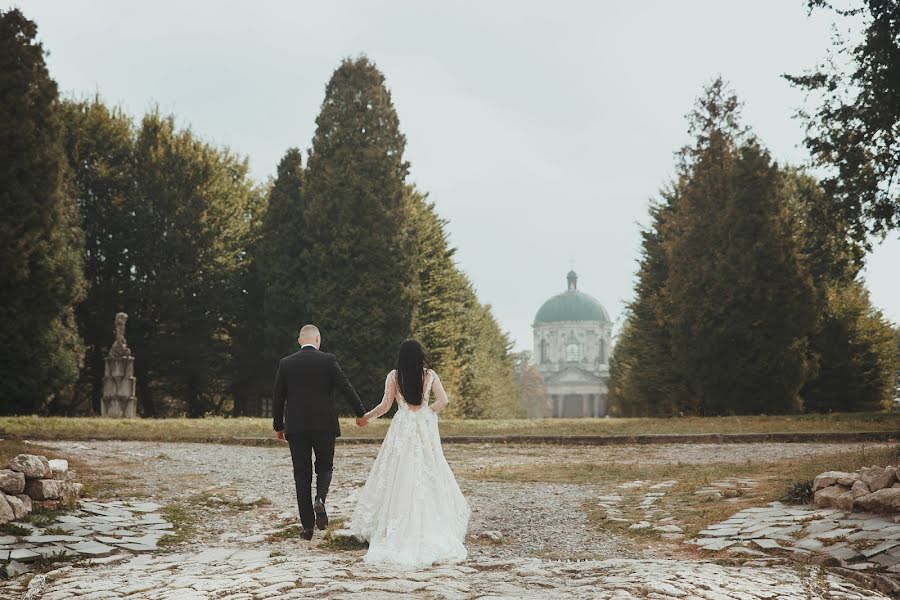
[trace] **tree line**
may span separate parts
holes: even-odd
[[[860,274],[864,250],[852,237],[850,224],[833,210],[822,183],[801,170],[778,165],[756,136],[740,122],[740,102],[720,77],[705,89],[688,121],[694,143],[680,151],[676,179],[650,207],[651,225],[644,231],[635,294],[611,362],[611,405],[615,414],[634,416],[708,415],[879,410],[887,407],[896,392],[897,344],[892,326],[872,305]]]
[[[246,158],[209,143],[154,108],[138,120],[97,98],[62,99],[46,67],[35,24],[14,8],[0,14],[0,125],[0,156],[5,167],[0,174],[4,284],[0,304],[0,373],[5,382],[3,413],[85,414],[99,412],[104,357],[112,343],[112,318],[118,310],[129,313],[127,340],[134,354],[140,412],[143,416],[252,414],[270,390],[278,359],[295,350],[298,327],[312,321],[323,331],[323,350],[336,353],[367,405],[380,402],[385,374],[393,367],[397,346],[407,337],[416,336],[431,350],[435,365],[454,400],[447,410],[468,418],[519,416],[517,383],[509,339],[455,262],[445,223],[426,194],[410,185],[404,138],[382,73],[365,57],[344,60],[329,81],[307,157],[297,147],[286,150],[274,179],[261,185],[250,178]]]
[[[876,410],[888,407],[900,394],[900,328],[893,327],[871,303],[860,272],[872,243],[900,227],[900,0],[863,0],[841,10],[824,0],[806,0],[809,11],[828,10],[861,22],[861,35],[856,43],[837,37],[827,59],[805,74],[783,76],[789,83],[809,93],[806,106],[797,113],[806,128],[805,142],[818,178],[801,169],[777,164],[758,138],[740,122],[740,102],[720,77],[704,90],[688,120],[694,142],[679,152],[675,179],[650,206],[651,224],[644,232],[634,297],[611,362],[610,403],[615,414],[664,416]]]

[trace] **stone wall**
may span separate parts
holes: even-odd
[[[35,508],[55,509],[62,505],[74,505],[81,493],[82,484],[76,483],[74,471],[70,471],[66,460],[48,460],[45,456],[26,454],[20,454],[8,462],[5,469],[0,470],[0,523],[4,523],[25,517]]]
[[[856,510],[870,512],[900,514],[900,483],[897,466],[890,466],[883,467],[865,467],[853,473],[834,471],[825,472],[815,478],[812,488],[815,504],[850,511]]]

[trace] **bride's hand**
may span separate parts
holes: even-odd
[[[368,424],[368,420],[364,417],[360,417],[356,419],[356,423],[358,427],[363,427]]]

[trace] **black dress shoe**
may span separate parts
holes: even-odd
[[[300,535],[301,538],[308,541],[312,539],[313,535],[313,529],[303,529]]]
[[[324,501],[317,497],[314,503],[315,520],[316,526],[319,530],[326,530],[328,523],[328,517],[325,508]]]

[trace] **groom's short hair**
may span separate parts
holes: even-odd
[[[315,325],[309,324],[305,324],[300,330],[298,337],[315,337],[316,335],[320,335],[319,329]]]

